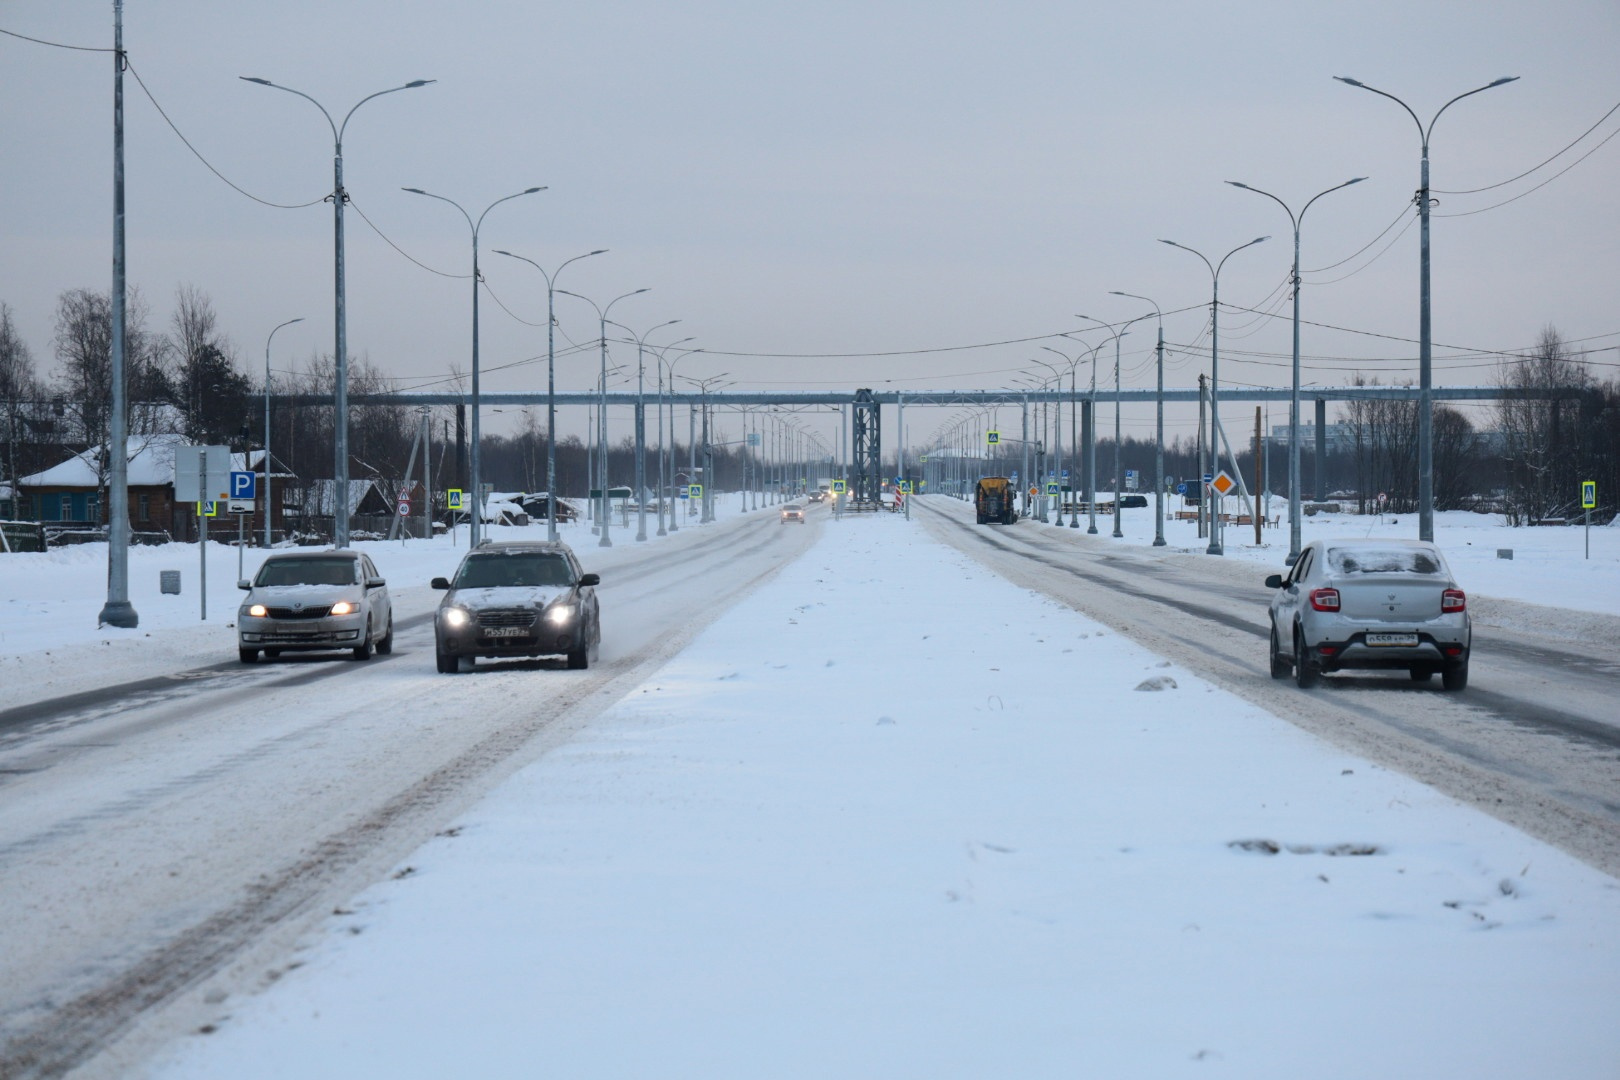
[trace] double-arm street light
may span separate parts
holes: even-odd
[[[1121,419],[1121,368],[1120,339],[1128,333],[1129,326],[1148,317],[1144,314],[1120,324],[1120,330],[1113,335],[1115,347],[1115,417],[1114,462],[1115,496],[1113,511],[1113,530],[1111,535],[1115,538],[1122,538],[1123,534],[1121,525],[1122,511],[1122,442]],[[1111,329],[1111,325],[1086,315],[1077,316]],[[1090,533],[1096,532],[1093,514]]]
[[[1165,546],[1163,527],[1164,518],[1163,501],[1165,486],[1163,460],[1164,419],[1163,398],[1164,394],[1163,365],[1164,339],[1163,335],[1162,312],[1156,302],[1148,297],[1115,290],[1110,294],[1142,300],[1153,306],[1158,324],[1156,351],[1156,367],[1157,375],[1156,408],[1155,473],[1155,511],[1156,525],[1153,546]]]
[[[644,391],[644,353],[646,346],[645,340],[653,331],[680,323],[681,319],[674,319],[654,326],[639,336],[625,324],[608,320],[609,324],[616,326],[630,334],[637,344],[638,352],[636,413],[634,426],[635,430],[635,460],[634,475],[638,513],[638,527],[636,541],[646,542],[645,489],[644,460],[645,456]],[[691,341],[691,336],[681,341]]]
[[[1363,181],[1367,177],[1357,177],[1320,192],[1305,203],[1297,217],[1285,202],[1273,194],[1239,181],[1226,181],[1230,185],[1263,195],[1278,203],[1288,213],[1293,231],[1294,246],[1291,279],[1293,295],[1292,336],[1292,385],[1289,416],[1290,435],[1289,466],[1290,532],[1290,549],[1286,559],[1287,565],[1293,565],[1299,557],[1302,541],[1302,515],[1299,426],[1300,368],[1300,230],[1305,213],[1316,200],[1329,193]]]
[[[1076,390],[1076,368],[1084,353],[1078,353],[1072,358],[1059,350],[1049,346],[1041,346],[1046,351],[1050,351],[1064,359],[1067,363],[1071,381],[1070,415],[1071,423],[1070,458],[1069,478],[1071,516],[1069,528],[1078,528],[1078,509],[1079,499],[1075,497],[1079,470],[1077,460],[1079,449],[1075,434]],[[1058,383],[1060,399],[1058,422],[1059,437],[1061,435],[1061,377]],[[1060,497],[1056,524],[1062,526],[1062,502]],[[1062,473],[1062,464],[1060,459],[1059,468]],[[1083,341],[1080,345],[1085,348]]]
[[[1212,278],[1210,406],[1214,456],[1217,473],[1220,456],[1220,446],[1224,441],[1224,432],[1221,428],[1218,413],[1218,276],[1226,260],[1239,251],[1269,239],[1269,236],[1262,236],[1238,246],[1223,256],[1218,264],[1212,265],[1204,255],[1196,250],[1171,240],[1160,240],[1168,245],[1188,251],[1198,257],[1210,271]],[[1212,505],[1210,536],[1206,554],[1224,555],[1221,537],[1220,517],[1213,500],[1204,499]]]
[[[430,84],[436,80],[416,80],[368,95],[353,106],[340,124],[334,122],[331,115],[316,99],[305,93],[257,77],[238,77],[244,81],[292,93],[313,103],[328,121],[334,140],[334,180],[331,198],[334,210],[334,276],[335,298],[334,406],[335,445],[334,482],[334,543],[339,547],[346,547],[349,541],[348,496],[348,362],[346,346],[345,246],[343,208],[349,197],[343,185],[342,138],[350,118],[359,107],[372,99],[401,90],[417,88]]]
[[[611,547],[608,490],[608,445],[606,433],[607,414],[605,393],[607,369],[606,363],[607,351],[606,326],[608,322],[607,313],[620,300],[647,292],[651,288],[643,288],[618,296],[603,307],[583,295],[560,289],[556,292],[583,300],[591,305],[599,314],[600,350],[599,416],[597,427],[599,488],[600,492],[600,512],[598,516],[600,533],[599,547]]]
[[[264,502],[265,510],[264,533],[264,546],[268,549],[272,544],[272,522],[273,504],[271,494],[271,413],[270,409],[271,381],[270,354],[271,342],[277,331],[286,326],[304,321],[302,316],[281,323],[272,329],[267,337],[265,353],[265,408],[264,431]]]
[[[1411,116],[1418,128],[1421,141],[1420,185],[1414,197],[1418,207],[1420,224],[1420,318],[1419,471],[1419,539],[1433,542],[1432,377],[1430,210],[1429,163],[1429,143],[1433,128],[1441,113],[1459,100],[1517,80],[1518,76],[1500,77],[1485,85],[1456,96],[1439,109],[1426,127],[1409,106],[1399,98],[1349,77],[1335,76],[1338,81],[1367,90],[1396,102]]]
[[[406,187],[402,190],[448,203],[462,213],[470,228],[472,249],[471,431],[470,468],[470,484],[472,491],[469,538],[469,547],[477,547],[481,540],[482,494],[480,463],[480,410],[479,299],[480,277],[478,255],[478,237],[483,219],[494,207],[512,199],[546,190],[545,186],[535,186],[493,201],[475,220],[460,204],[446,197],[412,187]]]
[[[548,376],[547,471],[548,539],[554,542],[558,539],[557,527],[555,412],[555,345],[554,282],[562,269],[574,261],[605,253],[609,249],[599,249],[565,260],[550,275],[535,261],[498,248],[496,252],[527,263],[541,272],[547,284],[548,310]]]
[[[1051,373],[1051,381],[1055,388],[1056,420],[1054,438],[1055,447],[1051,468],[1056,470],[1059,493],[1056,499],[1057,520],[1056,524],[1061,526],[1062,518],[1061,475],[1063,471],[1063,463],[1061,431],[1061,374],[1056,366],[1032,357],[1030,361],[1041,366]],[[1040,519],[1044,524],[1048,521],[1045,501],[1046,479],[1042,476],[1040,490],[1042,498],[1041,506],[1042,510]],[[1042,439],[1045,435],[1045,423],[1042,427]]]
[[[669,417],[669,439],[673,441],[675,434],[673,415],[673,403],[667,400],[666,389],[673,391],[674,367],[687,355],[705,352],[700,348],[685,349],[672,360],[665,361],[664,354],[671,346],[658,348],[659,400],[660,490],[658,494],[658,536],[667,535],[664,517],[664,491],[667,485],[673,499],[673,486],[674,464],[672,448],[666,447],[664,429],[664,417],[667,410]],[[678,531],[678,523],[672,502],[668,531]],[[669,376],[665,382],[666,368]]]

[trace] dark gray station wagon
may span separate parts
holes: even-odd
[[[448,591],[437,611],[435,622],[437,671],[449,674],[481,658],[565,656],[569,668],[585,669],[598,650],[601,635],[596,594],[598,574],[584,573],[571,548],[560,542],[483,543],[465,556],[451,579],[433,578],[432,587]]]

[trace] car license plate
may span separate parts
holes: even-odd
[[[1418,643],[1417,633],[1367,633],[1365,643],[1369,646],[1400,647],[1415,647]]]
[[[528,636],[528,629],[523,627],[492,627],[482,631],[483,636],[490,638],[515,638]]]

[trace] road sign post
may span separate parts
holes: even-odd
[[[1583,481],[1582,486],[1582,504],[1585,522],[1585,557],[1588,561],[1590,557],[1590,523],[1591,511],[1596,505],[1596,481]]]

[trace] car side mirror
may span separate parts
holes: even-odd
[[[386,580],[380,577],[369,579],[366,584],[367,590],[386,586]]]
[[[586,573],[580,578],[578,583],[581,587],[598,585],[600,581],[599,575],[595,573]]]
[[[250,579],[239,579],[237,583],[237,587],[242,590],[251,590],[252,586]]]
[[[1283,583],[1281,575],[1277,574],[1272,574],[1265,579],[1265,587],[1272,589],[1279,589],[1283,587]]]
[[[448,590],[450,586],[448,578],[442,577],[435,577],[431,580],[430,587],[436,590]]]

